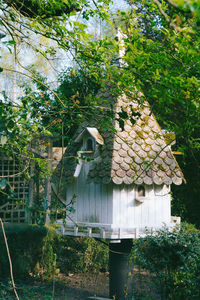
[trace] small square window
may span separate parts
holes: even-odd
[[[139,185],[141,186],[138,186],[138,197],[145,197],[145,189],[143,185]]]

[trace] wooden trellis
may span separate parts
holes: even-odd
[[[36,172],[34,161],[30,163],[30,175],[31,179],[28,181],[24,178],[23,171],[26,163],[25,161],[21,162],[10,157],[7,157],[0,153],[0,180],[5,178],[7,187],[13,191],[13,199],[9,199],[6,195],[7,191],[3,188],[3,193],[0,194],[0,218],[2,218],[4,222],[11,223],[35,223],[37,214],[32,211],[32,213],[26,209],[27,205],[31,208],[43,197],[46,198],[49,206],[51,202],[51,185],[50,178],[47,178],[44,183],[41,183],[40,178],[40,174]],[[38,157],[48,161],[49,168],[55,170],[61,159],[65,148],[57,147],[52,147],[52,143],[53,139],[57,139],[57,137],[42,137],[39,139],[34,139],[30,147],[33,154]],[[49,219],[48,214],[46,214],[46,222]]]
[[[5,222],[14,223],[26,223],[28,220],[28,215],[25,208],[25,203],[29,197],[29,183],[21,175],[17,175],[20,171],[20,164],[11,158],[6,157],[1,155],[0,160],[0,178],[6,178],[7,184],[12,190],[14,196],[14,200],[9,200],[5,202],[5,198],[2,205],[0,207],[0,216]],[[0,197],[0,205],[2,202],[2,197]]]
[[[0,207],[0,218],[1,218],[5,221],[3,222],[14,223],[25,223],[27,219],[25,208],[25,205],[16,203],[7,202],[6,204],[5,204]]]

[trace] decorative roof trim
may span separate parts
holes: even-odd
[[[103,145],[104,145],[104,140],[103,138],[97,129],[98,128],[92,127],[87,127],[76,137],[75,142],[80,142],[81,139],[86,131],[95,139],[98,144]]]

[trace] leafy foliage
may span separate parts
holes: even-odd
[[[98,241],[91,238],[74,238],[67,236],[58,236],[58,248],[55,243],[57,256],[58,260],[57,261],[59,269],[63,272],[103,272],[108,271],[108,247]]]
[[[21,278],[29,278],[30,276],[47,280],[51,279],[55,272],[61,270],[62,273],[67,274],[70,272],[92,272],[107,271],[108,267],[108,247],[93,239],[89,238],[75,238],[67,236],[60,236],[56,234],[55,228],[46,226],[28,225],[6,225],[5,229],[8,241],[13,267],[14,276]],[[1,249],[0,258],[1,265],[0,274],[0,278],[7,278],[9,275],[9,263],[2,233],[0,230],[1,240],[0,245]]]
[[[45,289],[43,288],[45,287],[37,284],[35,287],[32,282],[28,282],[18,281],[16,285],[19,298],[25,300],[33,299],[42,297],[42,299],[47,300],[51,300],[53,295],[52,294],[52,287],[46,284]],[[6,279],[1,282],[0,283],[0,295],[1,299],[8,299],[12,300],[16,299],[16,297],[13,292],[13,288],[11,283],[10,280]],[[19,290],[18,288],[19,285]]]
[[[5,0],[4,2],[15,9],[16,10],[20,12],[23,16],[31,18],[38,18],[38,16],[44,19],[54,16],[60,16],[63,14],[68,14],[71,12],[80,10],[79,6],[76,2],[72,1],[62,1],[55,3],[55,1],[48,1],[48,2],[40,0],[41,1],[27,0],[22,3],[20,3],[22,2],[17,0],[15,1]]]
[[[199,269],[200,259],[199,261],[200,253],[200,232],[193,229],[187,230],[184,227],[171,232],[167,228],[154,234],[150,234],[145,237],[135,241],[132,253],[132,257],[137,265],[144,269],[149,271],[153,275],[153,279],[159,289],[163,299],[195,299],[199,297],[200,283],[200,276]]]
[[[199,82],[199,43],[200,37],[198,29],[199,20],[198,5],[197,1],[169,1],[143,0],[145,1],[134,2],[128,1],[132,6],[132,11],[127,13],[127,19],[129,14],[134,14],[137,19],[137,23],[131,24],[125,32],[127,37],[124,42],[127,50],[124,59],[130,72],[134,73],[134,82],[137,89],[143,92],[146,100],[151,104],[151,108],[162,128],[175,132],[177,141],[176,150],[183,153],[183,157],[177,157],[180,164],[188,184],[174,189],[173,213],[181,216],[183,220],[189,221],[199,226],[200,220],[198,214],[199,208],[199,180],[200,176],[198,164],[199,166],[199,131],[200,117],[199,94],[200,83]]]
[[[55,253],[53,252],[52,243],[56,236],[54,231],[50,230],[46,227],[41,227],[34,225],[6,225],[5,229],[8,241],[9,248],[12,261],[13,269],[15,276],[28,278],[31,274],[36,276],[40,276],[45,279],[51,278],[51,277],[55,270]],[[1,278],[5,278],[9,276],[9,265],[7,253],[4,242],[1,230],[1,248],[0,259],[1,263],[0,276]]]

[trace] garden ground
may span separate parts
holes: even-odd
[[[51,280],[50,282],[43,282],[36,280],[35,281],[31,280],[16,281],[17,292],[19,296],[20,300],[30,300],[34,299],[41,300],[48,300],[52,299],[59,300],[84,300],[88,298],[86,297],[97,295],[103,297],[108,297],[108,274],[106,273],[88,274],[90,273],[83,273],[79,274],[70,274],[67,276],[61,274],[55,277],[55,281]],[[7,286],[11,283],[5,282],[1,284],[4,288],[3,290],[1,287],[0,296],[0,300],[7,300],[16,299],[12,289]]]
[[[109,297],[109,273],[108,272],[104,273],[87,273],[73,274],[71,273],[67,275],[60,274],[55,277],[55,281],[52,280],[48,283],[43,282],[36,280],[20,281],[16,281],[17,291],[19,295],[20,300],[30,300],[34,299],[41,300],[86,300],[90,296]],[[136,272],[135,277],[135,291],[141,295],[140,299],[144,299],[141,294],[145,291],[145,295],[149,295],[149,299],[155,300],[159,300],[160,298],[156,292],[150,284],[150,278],[147,273],[141,272],[142,273]],[[12,290],[7,288],[4,295],[1,288],[0,295],[0,300],[12,300],[16,299],[14,294]]]

